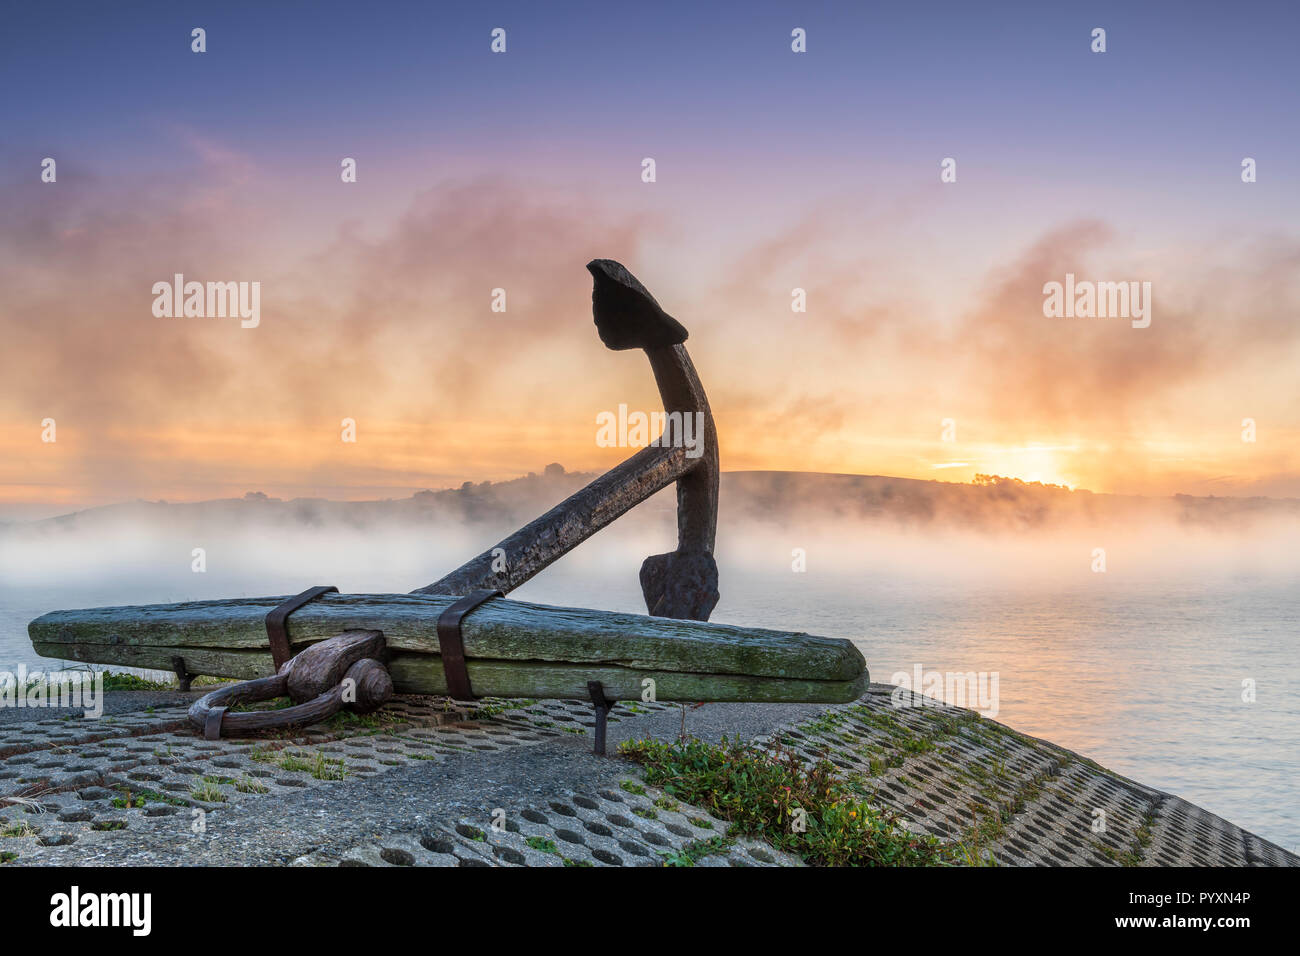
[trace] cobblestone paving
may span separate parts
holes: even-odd
[[[127,832],[166,845],[196,812],[219,814],[240,806],[269,816],[277,812],[277,798],[446,760],[565,740],[567,734],[586,734],[593,724],[590,706],[581,702],[481,701],[469,707],[434,698],[399,698],[375,716],[337,718],[295,736],[208,742],[190,731],[180,706],[87,721],[55,717],[0,726],[0,862],[17,865],[75,863],[110,858],[97,853]],[[1300,865],[1300,858],[1179,798],[1136,784],[1056,745],[1026,737],[966,710],[904,696],[904,707],[894,707],[889,686],[875,685],[861,700],[776,730],[758,742],[793,750],[806,760],[828,759],[910,828],[965,847],[969,861],[1016,865]],[[727,824],[637,782],[631,766],[627,777],[587,789],[565,789],[491,816],[435,818],[404,829],[401,815],[391,833],[317,848],[293,860],[298,865],[391,866],[660,866],[792,866],[800,861],[760,843],[727,838]],[[621,705],[610,722],[669,711],[660,704]]]
[[[416,761],[439,761],[451,755],[484,753],[556,739],[567,733],[585,734],[593,722],[590,705],[567,701],[481,701],[469,706],[439,699],[398,698],[379,713],[362,718],[345,715],[292,736],[207,741],[195,735],[187,723],[185,707],[171,707],[90,721],[58,717],[0,727],[0,853],[4,862],[79,863],[87,847],[126,829],[176,832],[178,814],[209,813],[249,800],[273,802],[275,795],[373,776]],[[610,723],[662,709],[660,705],[640,704],[611,716]]]
[[[526,809],[513,818],[505,813],[495,826],[464,818],[433,829],[353,848],[342,859],[343,866],[502,866],[659,866],[666,864],[702,866],[799,866],[799,860],[756,841],[726,838],[727,823],[628,779],[617,789],[605,789],[586,794],[566,790],[540,807]],[[316,861],[309,857],[296,862],[310,865]]]
[[[908,828],[967,845],[973,858],[1005,865],[1298,866],[1300,858],[1182,799],[1136,783],[1056,745],[1028,737],[973,712],[902,693],[905,706],[894,707],[889,686],[876,685],[856,703],[830,708],[818,719],[772,734],[765,742],[778,742],[809,760],[825,757],[861,782],[876,802],[896,812]]]

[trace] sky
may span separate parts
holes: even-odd
[[[601,412],[659,408],[644,356],[604,350],[591,323],[588,259],[621,260],[692,333],[687,343],[717,416],[723,469],[798,469],[965,481],[991,473],[1122,494],[1300,495],[1300,108],[1300,66],[1293,49],[1300,9],[1289,3],[842,4],[46,3],[8,7],[0,24],[0,505],[82,506],[134,498],[196,500],[249,492],[367,499],[523,474],[558,460],[571,470],[607,469],[632,452],[595,442]],[[229,318],[155,316],[153,286],[180,273],[190,280],[259,282],[262,306],[256,329]],[[1044,316],[1044,286],[1071,273],[1081,280],[1151,283],[1151,322]],[[357,182],[341,181],[342,159],[356,159]],[[493,28],[506,30],[506,52],[491,52]],[[206,30],[206,52],[191,51],[193,28]],[[956,160],[956,182],[941,182],[943,159]],[[1257,181],[1242,182],[1243,158],[1255,159]],[[806,30],[806,53],[791,50],[793,29]],[[1096,27],[1106,29],[1106,52],[1090,50]],[[56,160],[56,181],[41,181],[44,158]],[[791,310],[793,289],[805,290],[806,312]],[[491,311],[496,288],[506,290],[506,312]],[[655,182],[642,181],[644,158],[655,159]],[[356,442],[342,441],[344,418],[355,422]]]

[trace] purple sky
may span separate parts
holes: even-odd
[[[611,464],[591,439],[593,415],[624,401],[654,402],[643,371],[599,352],[584,314],[586,258],[621,258],[693,332],[692,346],[730,440],[723,467],[806,467],[964,480],[988,471],[1117,491],[1300,494],[1300,402],[1295,377],[1300,156],[1295,4],[1075,3],[983,5],[711,4],[386,4],[378,9],[330,3],[53,3],[9,9],[0,40],[0,179],[5,393],[0,398],[0,500],[92,501],[128,496],[200,497],[273,482],[282,493],[370,494],[534,471],[553,444],[572,468]],[[1158,312],[1145,337],[1115,325],[1053,325],[1040,313],[1041,286],[1071,270],[1092,278],[1153,281]],[[263,283],[267,318],[258,332],[164,322],[149,315],[149,286],[176,273]],[[365,463],[338,459],[337,422],[361,416],[370,445]],[[501,348],[516,348],[464,380],[440,348]],[[514,326],[493,328],[483,305],[493,287],[510,288]],[[268,375],[280,348],[312,339],[294,376]],[[45,416],[61,422],[58,449],[32,443]],[[259,441],[296,452],[263,471]],[[940,420],[958,420],[962,445],[938,444]],[[473,443],[428,445],[438,429],[476,436]],[[1260,441],[1243,449],[1242,418],[1259,419]],[[340,184],[340,158],[357,158],[359,182]],[[791,315],[791,288],[808,289],[808,313]],[[958,183],[938,182],[943,157],[958,160]],[[1242,157],[1258,160],[1259,182],[1240,182]],[[489,52],[492,28],[507,29],[507,53]],[[57,158],[58,183],[41,183],[39,163]],[[1107,29],[1107,53],[1090,52],[1092,28]],[[806,28],[808,53],[790,51],[792,28]],[[190,52],[190,30],[207,30],[207,53]],[[656,158],[658,181],[640,182],[642,158]]]

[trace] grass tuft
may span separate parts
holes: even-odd
[[[263,794],[269,792],[269,787],[257,779],[250,776],[241,776],[235,783],[236,790],[241,793],[248,793]]]
[[[660,855],[663,859],[663,867],[693,867],[701,859],[710,855],[727,852],[735,842],[728,837],[713,837],[706,840],[697,840],[684,845],[680,850],[661,851]]]
[[[908,832],[893,814],[866,802],[826,759],[807,767],[797,754],[779,745],[769,751],[737,739],[714,746],[693,738],[672,743],[649,740],[624,742],[619,752],[644,766],[646,783],[730,823],[729,835],[759,838],[816,866],[906,866],[953,865],[961,861],[960,851],[929,836]]]
[[[213,803],[226,802],[228,798],[220,788],[220,783],[211,778],[196,779],[189,793],[192,799],[202,802]]]

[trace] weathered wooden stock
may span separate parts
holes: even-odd
[[[478,696],[588,699],[587,682],[599,679],[611,699],[636,700],[652,687],[655,700],[837,702],[855,699],[865,690],[868,677],[862,655],[850,641],[806,634],[537,604],[498,598],[476,609],[461,625],[469,674]],[[190,672],[244,679],[273,673],[264,617],[285,598],[267,597],[161,605],[54,611],[28,625],[34,648],[47,657],[170,670],[173,658],[181,657]],[[347,630],[379,630],[384,634],[395,692],[443,695],[447,692],[436,633],[437,618],[455,598],[422,594],[356,595],[328,594],[294,612],[288,627],[294,652]]]

